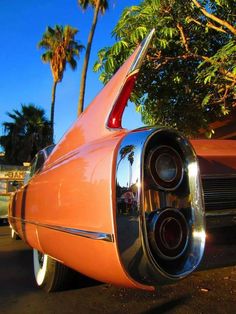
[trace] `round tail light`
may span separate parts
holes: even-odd
[[[149,234],[150,244],[154,252],[159,256],[164,259],[169,260],[176,259],[181,256],[184,252],[187,246],[189,237],[189,230],[187,222],[183,214],[179,211],[175,209],[167,209],[159,213],[158,212],[152,213],[151,218],[149,222]]]
[[[183,167],[182,160],[180,156],[176,150],[171,147],[167,146],[159,146],[149,152],[147,159],[147,166],[148,172],[154,182],[160,189],[167,190],[172,190],[178,187],[182,180],[183,176]]]

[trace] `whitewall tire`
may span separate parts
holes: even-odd
[[[35,249],[33,249],[33,255],[34,273],[36,282],[38,286],[42,288],[48,292],[58,291],[64,289],[67,283],[70,270],[70,269],[47,255],[42,253]]]

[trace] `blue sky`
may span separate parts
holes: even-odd
[[[21,104],[27,104],[32,103],[45,109],[48,118],[50,114],[50,108],[52,81],[52,75],[48,64],[43,64],[40,57],[43,51],[37,48],[37,44],[40,40],[48,25],[53,27],[57,24],[64,25],[69,24],[79,30],[76,39],[86,46],[88,34],[91,24],[93,11],[90,9],[83,13],[76,0],[45,0],[41,1],[35,0],[0,0],[0,22],[1,36],[0,59],[1,64],[0,87],[0,135],[3,134],[2,122],[9,120],[5,113],[14,109],[20,109]],[[111,36],[111,32],[125,7],[139,4],[140,0],[109,0],[110,7],[104,16],[99,16],[99,20],[94,39],[88,73],[85,103],[87,106],[103,86],[98,79],[98,74],[92,72],[92,67],[96,59],[98,50],[106,46],[112,45],[115,41]],[[58,141],[64,133],[75,120],[76,116],[80,82],[81,70],[83,62],[84,52],[83,52],[78,63],[78,69],[74,72],[68,67],[64,75],[63,81],[58,85],[55,114],[55,133],[56,141]],[[141,124],[140,118],[133,109],[133,105],[130,105],[127,111],[124,124],[134,128]]]

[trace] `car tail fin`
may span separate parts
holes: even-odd
[[[115,100],[108,118],[107,123],[107,127],[112,128],[121,128],[122,116],[126,105],[132,91],[140,69],[144,59],[146,55],[152,38],[155,31],[155,29],[153,29],[136,50],[134,53],[136,56],[125,78],[125,80],[119,94]]]
[[[121,123],[123,112],[131,93],[138,74],[144,59],[147,53],[151,41],[155,31],[154,28],[149,34],[143,41],[135,50],[132,54],[104,87],[87,108],[81,117],[81,120],[86,120],[96,116],[96,122],[93,118],[93,129],[96,133],[101,135],[101,132],[108,128],[117,129],[122,128]]]

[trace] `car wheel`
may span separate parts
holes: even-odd
[[[11,238],[14,240],[19,240],[20,238],[16,232],[15,232],[13,228],[11,228]]]
[[[62,290],[66,287],[70,270],[70,269],[47,255],[42,253],[35,249],[33,249],[33,255],[34,273],[36,282],[38,286],[49,292],[57,291]]]

